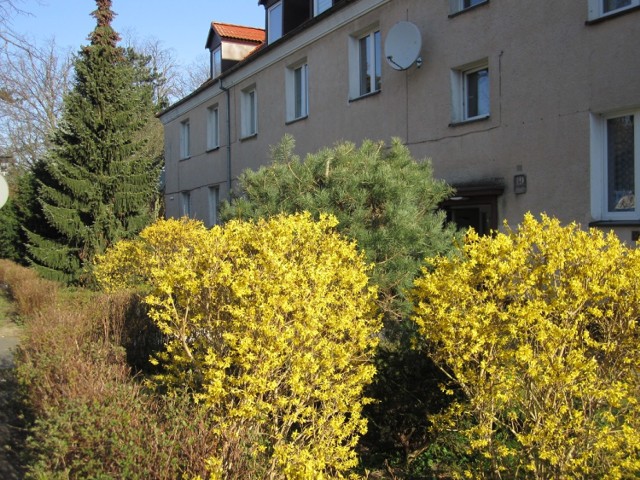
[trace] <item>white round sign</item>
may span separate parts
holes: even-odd
[[[4,177],[0,174],[0,208],[2,208],[6,202],[8,198],[9,194],[9,190],[8,185]]]

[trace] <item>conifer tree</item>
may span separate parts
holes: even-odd
[[[15,211],[15,205],[11,197],[4,206],[0,208],[0,224],[3,228],[0,228],[0,257],[14,261],[19,261],[19,225]]]
[[[445,212],[438,209],[438,204],[452,194],[453,190],[443,181],[434,178],[430,161],[418,162],[413,159],[408,148],[395,138],[389,147],[382,142],[365,141],[359,148],[347,141],[308,155],[303,160],[294,154],[295,138],[286,134],[279,144],[271,150],[272,164],[257,171],[247,170],[240,176],[241,196],[222,206],[221,217],[225,220],[233,218],[255,219],[285,213],[308,211],[317,216],[321,213],[332,213],[339,221],[338,229],[344,234],[357,241],[358,247],[364,251],[368,261],[374,265],[372,280],[379,288],[379,305],[387,320],[401,320],[411,311],[405,296],[419,270],[424,258],[447,252],[454,246],[455,226],[446,223]]]
[[[87,272],[93,258],[119,239],[132,237],[154,218],[162,155],[149,141],[151,131],[161,128],[154,117],[153,73],[144,66],[145,59],[118,46],[119,37],[111,25],[114,15],[110,0],[96,0],[97,8],[92,14],[97,24],[89,37],[90,44],[81,48],[75,63],[75,78],[73,88],[66,97],[61,121],[53,134],[52,143],[40,175],[36,174],[38,205],[32,216],[42,215],[46,224],[26,231],[29,262],[45,277],[70,282],[84,282],[88,280]]]

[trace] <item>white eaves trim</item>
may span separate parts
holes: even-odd
[[[316,41],[368,13],[391,1],[392,0],[360,0],[345,7],[303,31],[296,36],[253,61],[242,68],[223,78],[214,85],[160,116],[161,123],[167,124],[173,121],[199,106],[220,95],[223,91],[220,87],[220,81],[225,89],[235,86],[252,77],[259,72],[266,69],[288,57],[293,53]]]

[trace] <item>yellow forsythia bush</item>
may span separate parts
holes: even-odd
[[[539,221],[529,214],[515,231],[505,224],[505,232],[482,238],[470,231],[459,257],[433,259],[416,282],[413,295],[416,306],[414,318],[435,362],[451,377],[452,384],[443,388],[460,391],[462,399],[434,421],[436,428],[463,433],[475,462],[453,473],[471,478],[638,478],[640,474],[640,337],[638,327],[640,315],[640,250],[624,246],[614,234],[605,235],[597,230],[583,231],[577,225],[561,226],[558,221],[543,215]]]
[[[325,216],[315,223],[307,213],[253,222],[233,221],[209,230],[196,220],[163,220],[143,230],[137,240],[120,242],[97,261],[96,278],[106,289],[144,288],[152,319],[170,339],[159,359],[166,373],[156,379],[172,394],[190,393],[196,401],[206,406],[215,418],[224,449],[208,461],[213,478],[342,478],[357,462],[354,446],[367,425],[361,415],[364,389],[375,373],[371,358],[381,324],[374,306],[376,291],[368,285],[367,266],[355,246],[335,233],[336,218]]]

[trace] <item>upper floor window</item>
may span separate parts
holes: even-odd
[[[210,150],[219,147],[219,113],[217,105],[216,106],[212,106],[207,109],[207,149]]]
[[[267,20],[268,42],[269,44],[277,40],[282,37],[283,33],[283,13],[282,2],[280,1],[268,8],[267,13]]]
[[[589,0],[589,20],[595,19],[613,14],[618,13],[631,8],[640,6],[640,0]]]
[[[487,67],[480,68],[482,69],[464,73],[464,85],[465,119],[471,119],[476,117],[489,115],[489,72]]]
[[[323,12],[327,10],[332,6],[333,2],[332,0],[314,0],[314,16],[316,16]]]
[[[619,115],[607,116],[591,115],[591,150],[592,216],[597,220],[640,220],[640,209],[635,201],[635,192],[640,184],[640,165],[636,168],[636,164],[640,159],[640,111],[632,111]]]
[[[308,65],[305,61],[287,69],[286,87],[287,107],[287,121],[291,121],[308,116]]]
[[[376,30],[359,39],[359,56],[360,60],[359,64],[360,80],[360,95],[364,95],[381,89],[381,42],[380,31]]]
[[[212,79],[218,77],[222,72],[222,62],[221,45],[215,49],[211,51],[211,70],[210,75]]]
[[[349,93],[351,100],[381,90],[381,38],[379,29],[376,28],[359,35],[351,37],[350,46],[350,73]]]
[[[257,134],[257,97],[255,87],[251,87],[242,91],[241,102],[241,137],[248,137]]]
[[[489,117],[490,113],[490,97],[489,70],[487,60],[482,61],[452,70],[452,102],[453,106],[452,119],[454,123]]]
[[[190,125],[189,120],[186,120],[180,123],[180,156],[182,159],[190,157]]]
[[[450,14],[454,14],[470,8],[481,4],[488,3],[489,0],[449,0],[450,4]]]

